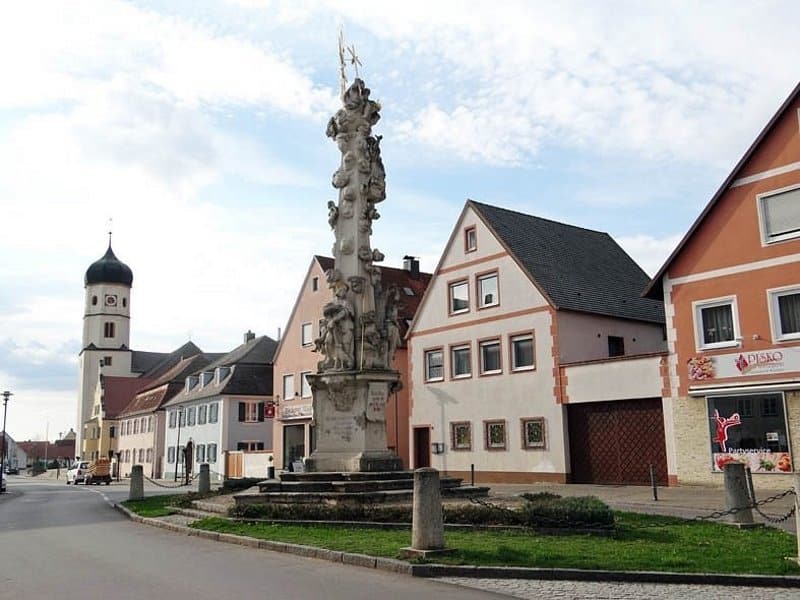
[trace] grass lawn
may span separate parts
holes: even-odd
[[[136,514],[143,517],[157,517],[169,515],[173,512],[166,507],[175,504],[177,499],[184,497],[184,494],[170,495],[155,495],[139,500],[130,500],[122,502],[121,504]]]
[[[689,521],[673,518],[621,512],[616,513],[617,535],[613,537],[586,535],[548,535],[507,531],[445,531],[446,546],[454,550],[452,554],[436,558],[436,562],[462,565],[501,566],[690,572],[768,574],[773,575],[800,574],[800,567],[783,559],[796,554],[796,540],[792,535],[772,528],[742,530],[721,524]],[[411,531],[314,526],[301,526],[237,523],[218,518],[208,518],[191,524],[195,528],[377,556],[396,558],[400,549],[410,544]]]

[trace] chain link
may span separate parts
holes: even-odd
[[[760,507],[797,493],[791,488],[759,501],[755,502],[751,501],[748,505],[724,510],[719,510],[696,516],[686,520],[693,521],[711,521],[735,514],[745,510],[753,509],[768,522],[776,524],[784,522],[793,516],[796,511],[796,504],[785,514],[778,516],[769,515],[763,512]],[[537,515],[536,519],[544,524],[548,524],[558,527],[573,526],[592,528],[607,528],[607,526],[597,523],[560,519]],[[496,511],[519,516],[518,511],[478,498],[470,498],[471,502]],[[659,527],[663,527],[662,523],[648,523],[646,524],[625,526],[631,529],[641,529]]]
[[[175,484],[165,484],[151,478],[147,476],[144,476],[144,479],[159,487],[170,489],[175,489],[188,486],[195,479],[195,475],[191,475],[188,482],[183,481],[183,477],[181,483]]]

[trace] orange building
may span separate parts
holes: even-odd
[[[669,398],[665,399],[669,470],[682,483],[722,482],[722,464],[735,459],[749,464],[757,484],[789,485],[780,478],[795,470],[791,446],[800,444],[800,83],[785,101],[730,174],[645,291],[647,296],[664,299],[669,350]]]
[[[317,364],[322,357],[314,351],[314,340],[319,334],[319,322],[325,304],[331,300],[332,294],[327,285],[325,273],[334,267],[333,258],[314,255],[275,355],[273,373],[274,388],[273,395],[276,405],[273,445],[276,469],[288,469],[292,463],[308,456],[314,451],[312,392],[305,375],[317,372]],[[387,446],[403,460],[404,467],[409,467],[409,433],[408,368],[407,351],[404,342],[397,350],[391,367],[399,372],[404,387],[390,396],[386,408]],[[430,280],[430,274],[419,272],[419,262],[407,256],[404,269],[381,267],[383,287],[396,286],[401,293],[400,326],[403,337]]]

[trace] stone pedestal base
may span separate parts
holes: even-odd
[[[403,470],[402,460],[387,449],[386,436],[385,409],[389,394],[399,385],[399,372],[381,371],[333,372],[307,376],[313,391],[313,410],[315,426],[315,450],[305,462],[306,470],[314,472],[370,472]]]

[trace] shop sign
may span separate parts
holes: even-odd
[[[762,351],[752,352],[739,352],[712,356],[698,355],[689,359],[687,364],[689,380],[694,381],[707,381],[719,378],[731,378],[800,371],[800,348],[771,348]]]
[[[710,433],[712,464],[712,471],[721,472],[725,464],[735,461],[743,463],[750,468],[752,473],[787,473],[793,470],[787,432],[783,396],[779,393],[748,395],[708,398],[708,416],[710,424]]]
[[[302,417],[311,416],[312,412],[312,406],[308,405],[301,406],[281,406],[281,418],[283,419],[298,418]]]

